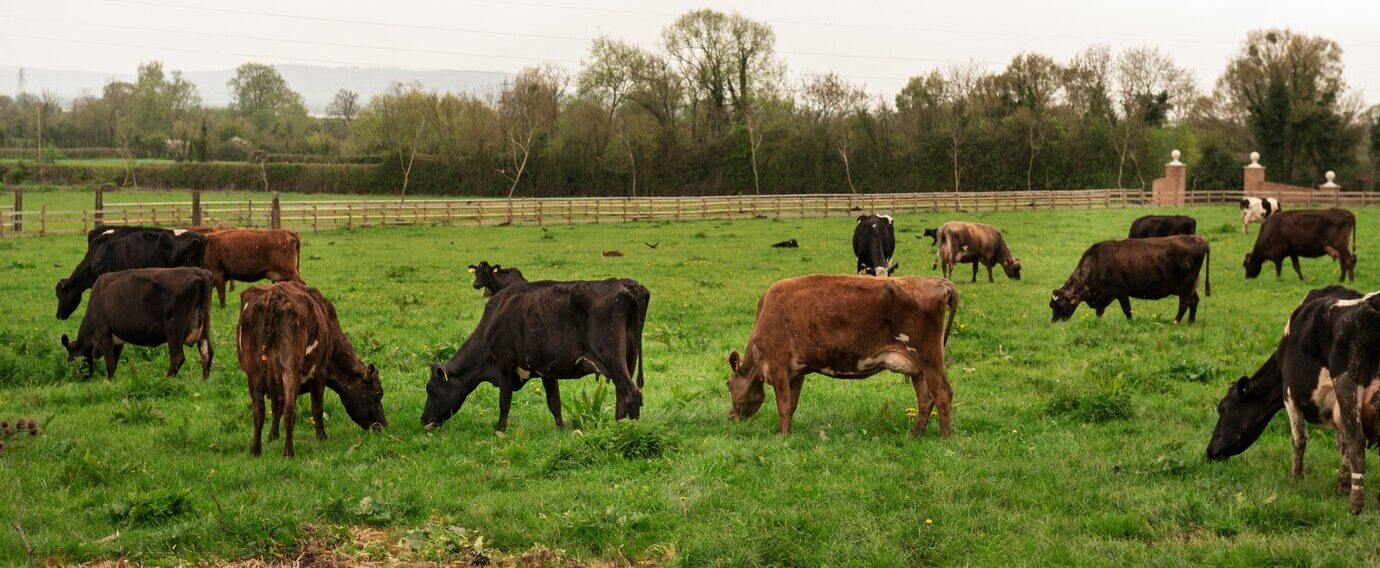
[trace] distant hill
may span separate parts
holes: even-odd
[[[428,88],[440,91],[479,92],[512,77],[510,73],[483,71],[422,71],[392,68],[334,67],[305,65],[275,65],[292,88],[303,96],[309,111],[314,114],[322,114],[336,92],[343,87],[358,92],[362,102],[384,91],[394,82],[409,83],[417,82]],[[50,90],[63,98],[65,104],[84,94],[98,95],[105,84],[113,80],[133,81],[135,72],[116,74],[89,71],[24,68],[26,92],[34,93]],[[197,86],[204,104],[211,106],[226,106],[231,100],[226,83],[234,74],[234,70],[188,71],[183,74]],[[13,95],[16,91],[19,66],[0,66],[0,94]]]

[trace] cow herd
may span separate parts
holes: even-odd
[[[315,436],[325,439],[322,405],[326,388],[336,393],[350,418],[365,430],[387,427],[378,369],[360,359],[341,327],[334,305],[319,290],[305,284],[299,269],[300,237],[292,231],[214,227],[178,229],[103,227],[89,232],[87,252],[69,276],[57,283],[58,319],[69,318],[88,289],[91,295],[75,340],[61,337],[70,359],[84,358],[88,375],[103,357],[108,378],[113,377],[124,345],[168,346],[170,377],[184,365],[183,346],[195,346],[206,378],[215,355],[210,332],[212,291],[223,305],[227,282],[274,282],[242,291],[236,328],[236,358],[247,379],[253,415],[252,455],[260,456],[266,411],[271,411],[270,442],[284,433],[283,455],[291,457],[298,396],[309,392]],[[746,347],[728,355],[730,418],[751,418],[765,401],[765,385],[774,389],[781,433],[789,432],[806,374],[857,380],[888,370],[906,376],[916,392],[918,418],[912,434],[921,435],[934,412],[942,437],[951,433],[953,392],[945,370],[945,348],[960,302],[952,277],[955,265],[972,263],[974,283],[981,264],[992,283],[995,265],[1011,280],[1021,280],[1022,264],[998,228],[979,223],[954,221],[926,231],[943,277],[897,277],[894,219],[867,213],[856,218],[853,239],[857,275],[808,275],[775,282],[763,293]],[[449,360],[430,365],[420,423],[429,431],[453,417],[482,382],[499,389],[498,430],[506,429],[512,395],[533,378],[540,379],[555,425],[564,427],[558,382],[597,374],[615,385],[615,418],[640,418],[644,383],[642,340],[651,293],[636,280],[528,281],[519,269],[481,262],[468,268],[487,301],[478,325]],[[1341,457],[1337,491],[1350,493],[1352,512],[1360,512],[1365,444],[1377,442],[1377,410],[1380,406],[1380,298],[1335,286],[1311,292],[1285,325],[1278,349],[1253,376],[1236,381],[1218,406],[1219,420],[1207,452],[1210,459],[1225,459],[1250,447],[1280,408],[1288,411],[1294,438],[1294,476],[1300,475],[1308,422],[1338,429]],[[1199,279],[1210,297],[1211,248],[1191,216],[1145,216],[1132,223],[1128,238],[1091,244],[1049,303],[1053,321],[1068,320],[1082,303],[1100,315],[1114,302],[1131,319],[1131,299],[1179,298],[1175,322],[1197,319]],[[1241,201],[1242,225],[1261,220],[1261,231],[1243,265],[1248,279],[1258,275],[1264,262],[1275,262],[1277,277],[1287,256],[1302,279],[1297,257],[1331,256],[1339,261],[1341,279],[1355,278],[1355,215],[1341,209],[1280,212],[1277,201],[1249,198]]]

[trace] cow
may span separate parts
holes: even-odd
[[[168,377],[176,376],[185,362],[183,346],[196,345],[200,354],[203,381],[209,376],[214,353],[210,338],[211,330],[209,310],[212,283],[210,273],[198,267],[132,269],[106,273],[97,277],[91,289],[91,297],[74,342],[65,334],[60,338],[70,360],[80,356],[85,359],[87,377],[94,372],[94,358],[104,357],[107,379],[113,378],[124,347],[128,344],[150,347],[166,344],[169,352]]]
[[[891,264],[895,250],[894,225],[892,216],[868,214],[858,217],[853,236],[853,248],[857,262],[856,273],[877,276],[889,276],[900,266]]]
[[[206,237],[207,243],[204,267],[212,272],[221,308],[225,308],[225,285],[228,280],[251,282],[267,279],[273,282],[303,282],[299,272],[300,238],[296,232],[287,230],[269,230],[237,229],[214,232]]]
[[[478,265],[470,265],[467,270],[476,277],[472,288],[483,290],[484,297],[490,297],[512,284],[527,282],[521,271],[515,268],[503,268],[498,264],[490,265],[485,261],[481,261]]]
[[[476,328],[447,363],[431,365],[421,423],[428,430],[441,426],[454,415],[480,383],[487,382],[499,388],[499,416],[496,430],[505,431],[513,392],[521,389],[533,376],[541,380],[549,409],[558,428],[563,428],[558,380],[581,378],[593,373],[609,378],[616,391],[615,419],[639,419],[644,380],[641,341],[650,294],[646,288],[632,279],[610,279],[601,281],[537,281],[512,284],[491,297]]]
[[[747,419],[756,414],[765,399],[764,384],[773,386],[778,410],[780,434],[789,434],[805,376],[813,372],[840,379],[863,379],[887,369],[907,376],[914,388],[918,404],[917,422],[911,433],[915,437],[924,432],[932,411],[937,406],[942,438],[951,434],[952,391],[944,368],[945,345],[957,311],[958,291],[949,279],[912,277],[882,279],[845,275],[810,275],[779,281],[771,285],[758,303],[756,322],[741,357],[736,350],[727,357],[730,370],[728,385],[731,400],[730,419]]]
[[[1356,220],[1354,214],[1344,209],[1332,208],[1324,210],[1309,210],[1282,212],[1274,215],[1263,224],[1251,252],[1245,256],[1244,266],[1246,278],[1251,279],[1259,276],[1264,262],[1271,261],[1275,265],[1277,278],[1282,277],[1282,262],[1285,257],[1289,258],[1299,279],[1303,280],[1298,257],[1316,258],[1327,255],[1339,261],[1340,282],[1349,278],[1354,282]]]
[[[1128,238],[1137,238],[1160,237],[1178,235],[1192,235],[1196,233],[1196,221],[1193,217],[1185,216],[1167,216],[1147,215],[1136,219],[1131,225]]]
[[[1241,452],[1255,441],[1274,415],[1283,407],[1290,420],[1293,452],[1290,476],[1297,479],[1303,475],[1303,462],[1308,438],[1307,423],[1338,430],[1337,443],[1341,458],[1337,481],[1337,493],[1350,495],[1350,512],[1361,513],[1364,505],[1363,483],[1365,445],[1377,439],[1377,405],[1380,401],[1380,355],[1376,354],[1380,346],[1380,295],[1373,293],[1366,295],[1336,285],[1310,292],[1290,316],[1278,346],[1270,360],[1251,378],[1243,377],[1234,383],[1219,405],[1219,420],[1207,450],[1209,459],[1224,459]]]
[[[293,457],[297,399],[303,389],[310,390],[312,420],[318,441],[326,439],[322,406],[325,388],[329,388],[339,396],[346,413],[356,424],[367,430],[377,430],[388,427],[382,403],[383,389],[376,366],[362,362],[340,326],[334,305],[315,288],[296,282],[283,282],[265,286],[250,287],[241,293],[241,313],[237,327],[237,352],[240,368],[246,374],[252,409],[253,429],[250,454],[260,457],[265,397],[271,401],[273,418],[269,441],[277,440],[280,420],[284,421],[284,457]]]
[[[1259,222],[1263,223],[1273,214],[1281,211],[1278,200],[1274,198],[1245,197],[1240,200],[1242,234],[1246,234],[1248,230],[1248,225],[1253,222]]]
[[[1087,302],[1100,318],[1109,304],[1117,300],[1128,321],[1133,317],[1129,299],[1160,299],[1171,295],[1179,297],[1179,308],[1174,320],[1178,324],[1187,310],[1190,324],[1195,321],[1199,297],[1196,290],[1201,270],[1206,295],[1211,297],[1210,276],[1210,247],[1206,239],[1198,235],[1102,241],[1089,247],[1082,256],[1077,266],[1061,288],[1054,290],[1050,301],[1053,322],[1068,320],[1081,302]]]
[[[959,222],[947,222],[937,229],[938,239],[937,258],[943,269],[944,278],[951,278],[955,264],[969,263],[973,265],[972,282],[976,282],[979,264],[986,267],[989,282],[993,282],[992,266],[1000,265],[1005,274],[1012,280],[1020,280],[1021,263],[1019,259],[1012,254],[999,230],[989,225],[979,223]]]
[[[923,231],[923,237],[928,237],[932,239],[931,245],[932,247],[937,245],[938,239],[938,228],[924,228]]]
[[[57,282],[54,290],[58,300],[56,318],[65,321],[80,306],[83,293],[92,286],[99,276],[105,273],[140,268],[198,267],[202,264],[206,247],[206,238],[189,232],[155,228],[133,227],[105,227],[88,232],[88,247],[85,255],[68,277]]]

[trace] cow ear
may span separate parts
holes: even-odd
[[[371,378],[378,376],[378,371],[375,365],[371,363],[367,368],[367,376]]]
[[[474,275],[477,271],[477,267],[474,265],[469,265],[468,268],[468,272]]]
[[[737,372],[741,361],[739,353],[736,350],[731,352],[729,356],[728,361],[730,367],[732,371]]]
[[[1248,394],[1248,379],[1246,376],[1242,376],[1235,384],[1233,387],[1237,395],[1243,397]]]
[[[891,265],[887,270],[888,275],[895,273],[899,268],[900,264],[896,262],[896,264]]]
[[[501,266],[497,264],[493,264],[495,265],[492,265],[492,272],[496,272],[500,270]]]
[[[61,337],[61,342],[64,347],[69,350],[71,349],[70,342],[69,338],[67,334],[63,334]]]
[[[431,374],[430,372],[430,379],[434,381],[445,381],[447,378],[445,373],[441,366],[434,363],[430,365]]]

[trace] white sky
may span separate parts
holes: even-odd
[[[1115,49],[1149,44],[1159,46],[1195,73],[1200,86],[1208,89],[1251,28],[1283,27],[1331,38],[1343,47],[1348,82],[1372,105],[1380,101],[1380,0],[1159,2],[1112,0],[997,1],[965,0],[937,2],[784,0],[683,2],[668,0],[241,0],[230,2],[209,0],[5,0],[0,3],[0,65],[129,73],[142,61],[161,59],[169,69],[208,70],[232,68],[247,60],[280,63],[506,71],[549,60],[574,70],[591,37],[604,34],[651,46],[676,15],[701,6],[740,13],[772,24],[778,36],[777,48],[793,73],[834,71],[889,98],[909,77],[955,61],[976,60],[999,70],[1014,54],[1033,50],[1063,61],[1092,43],[1107,43]]]

